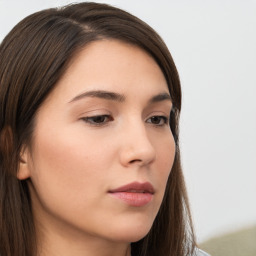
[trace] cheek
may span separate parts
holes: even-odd
[[[66,133],[63,128],[62,132],[56,132],[49,130],[44,132],[40,132],[40,136],[36,136],[34,145],[36,145],[33,151],[33,159],[31,168],[32,172],[31,179],[39,193],[44,197],[51,195],[61,199],[71,199],[78,202],[81,196],[84,201],[87,194],[88,195],[87,191],[92,191],[100,187],[103,189],[104,185],[102,174],[109,168],[112,160],[110,151],[90,137],[85,137],[85,135],[78,136],[78,134]]]
[[[102,160],[104,155],[103,152],[107,152],[101,142],[94,137],[87,135],[87,133],[83,131],[77,132],[77,130],[66,129],[59,129],[59,132],[53,131],[47,131],[38,133],[37,139],[34,144],[36,145],[35,151],[36,153],[35,157],[42,163],[49,164],[49,168],[54,168],[60,171],[66,172],[70,174],[77,172],[81,169],[84,169],[88,164],[88,167],[92,167],[93,164],[97,165],[99,158]]]
[[[157,177],[156,179],[162,184],[159,187],[163,188],[163,192],[164,192],[168,178],[170,174],[174,161],[176,149],[175,143],[174,139],[172,135],[171,135],[167,137],[162,141],[158,141],[157,144],[157,163],[158,167],[157,168],[158,172],[156,173]]]

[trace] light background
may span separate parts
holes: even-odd
[[[244,227],[256,224],[256,106],[256,0],[168,0],[157,1],[153,0],[112,0],[108,1],[95,1],[109,3],[129,11],[150,24],[163,38],[167,44],[173,56],[179,71],[183,89],[183,107],[181,119],[181,141],[182,161],[190,198],[193,217],[199,242],[220,234],[229,232]],[[18,21],[35,11],[73,2],[65,0],[0,0],[0,42]]]

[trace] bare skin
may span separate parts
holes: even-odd
[[[174,160],[175,144],[168,122],[172,104],[165,78],[158,65],[149,55],[139,48],[116,40],[102,40],[87,45],[72,62],[67,71],[38,111],[32,144],[30,150],[24,144],[18,176],[19,179],[28,179],[37,234],[40,256],[130,256],[130,243],[140,240],[149,232],[162,202],[167,180]],[[145,191],[131,191],[138,194],[127,201],[113,195],[112,190],[133,182],[141,184],[151,184],[154,190],[149,196],[150,200],[144,202]]]

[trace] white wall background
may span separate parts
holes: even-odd
[[[237,229],[242,227],[256,224],[256,87],[256,0],[166,0],[131,0],[127,1],[117,0],[95,1],[106,2],[127,10],[144,20],[159,32],[166,42],[173,56],[179,71],[183,88],[183,110],[181,120],[181,145],[184,171],[190,196],[192,211],[198,238],[200,242],[210,237]],[[0,0],[0,42],[16,23],[29,14],[41,9],[66,4],[73,1],[61,0]]]

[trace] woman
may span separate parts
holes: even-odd
[[[107,5],[91,3],[80,3],[57,9],[43,10],[24,19],[9,33],[0,46],[0,135],[1,139],[0,158],[1,191],[0,226],[0,247],[1,255],[15,256],[88,255],[162,255],[167,256],[202,255],[195,247],[195,242],[184,182],[180,165],[178,138],[178,123],[181,106],[181,92],[178,74],[170,53],[161,38],[146,24],[137,18],[119,9]]]

